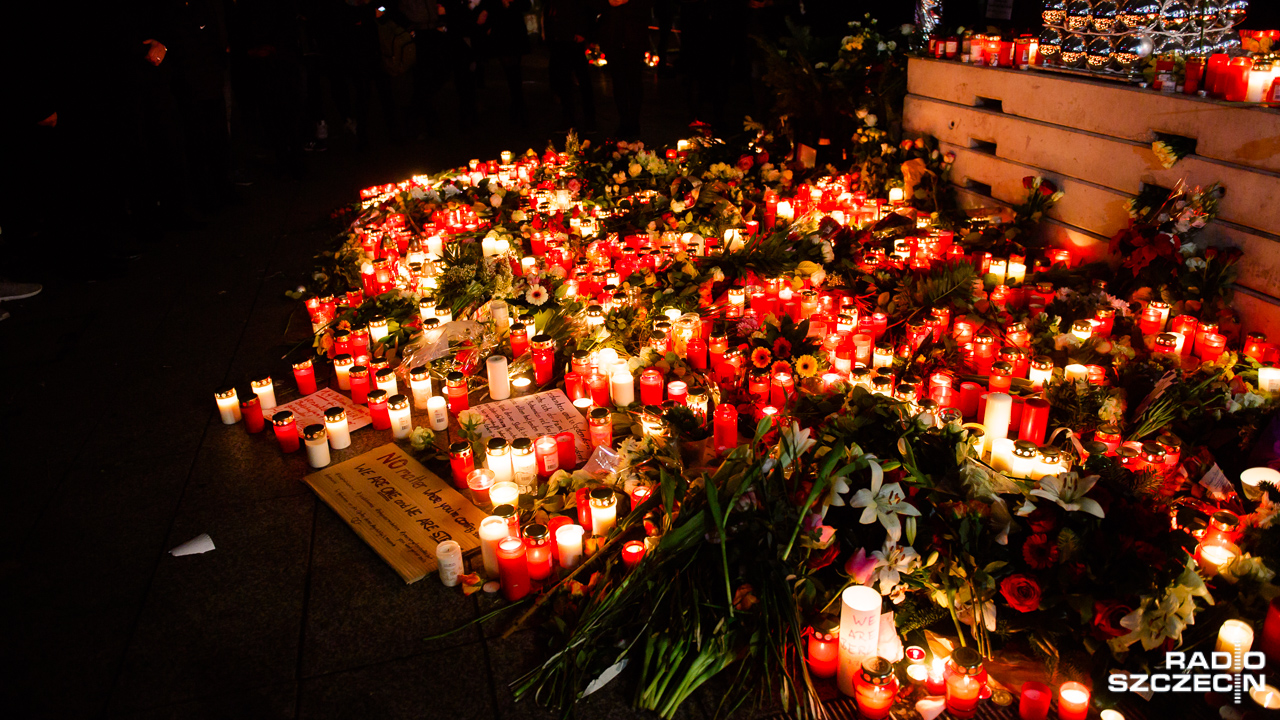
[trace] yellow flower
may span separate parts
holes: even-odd
[[[806,354],[798,358],[795,364],[795,368],[798,375],[805,378],[814,376],[817,372],[818,366],[817,360],[811,355]]]

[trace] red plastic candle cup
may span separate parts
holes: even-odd
[[[469,390],[466,378],[460,371],[450,371],[446,377],[446,396],[449,412],[455,416],[465,410],[469,409]]]
[[[1021,696],[1019,706],[1019,720],[1047,720],[1052,698],[1052,691],[1050,687],[1043,683],[1032,681],[1023,682],[1021,690]]]
[[[988,378],[988,388],[990,392],[1008,393],[1011,387],[1012,381],[1012,368],[1010,364],[1002,361],[1003,362],[993,363],[990,374]]]
[[[807,659],[811,674],[820,678],[831,678],[837,673],[838,665],[839,624],[835,617],[829,620],[812,626],[807,645]]]
[[[530,350],[530,346],[526,326],[522,323],[516,323],[511,326],[509,336],[513,359],[517,359]]]
[[[368,394],[368,404],[373,428],[379,430],[390,430],[391,424],[388,406],[388,395],[386,391],[381,389],[375,389]]]
[[[663,377],[662,372],[654,368],[649,368],[642,372],[640,378],[640,392],[642,405],[660,405],[663,399]]]
[[[593,449],[602,446],[608,448],[612,447],[613,432],[610,409],[603,407],[596,407],[591,409],[588,420],[588,432],[590,445]]]
[[[472,502],[478,507],[487,507],[491,502],[489,492],[496,478],[495,473],[491,470],[483,467],[474,469],[467,474],[466,481],[466,486],[470,494]]]
[[[638,508],[652,496],[653,490],[649,486],[641,485],[637,485],[630,495],[632,512]]]
[[[1197,351],[1200,359],[1205,362],[1213,362],[1217,360],[1225,350],[1226,340],[1226,336],[1216,333],[1207,333],[1202,336],[1201,342],[1197,344]]]
[[[674,380],[667,384],[667,396],[669,400],[677,404],[683,405],[687,405],[688,390],[687,385],[684,381]]]
[[[943,696],[946,692],[946,660],[935,656],[928,670],[925,684],[927,693],[931,696]]]
[[[530,567],[527,559],[525,543],[519,538],[509,537],[499,542],[496,551],[501,588],[505,599],[513,602],[523,598],[530,592],[531,586]]]
[[[535,456],[537,464],[539,477],[544,480],[549,479],[554,472],[559,469],[559,453],[558,444],[554,436],[546,435],[539,437],[534,444]]]
[[[1038,446],[1044,444],[1044,440],[1047,430],[1050,408],[1050,404],[1045,400],[1038,398],[1031,398],[1024,401],[1022,414],[1019,426],[1019,439],[1030,441]]]
[[[370,381],[367,367],[361,365],[357,365],[352,367],[349,373],[349,378],[352,401],[357,404],[367,404],[367,394],[370,389]]]
[[[553,565],[552,559],[554,547],[548,526],[536,523],[532,523],[523,529],[523,534],[529,578],[533,581],[543,581],[551,576]]]
[[[584,377],[576,371],[566,372],[564,378],[566,395],[571,401],[587,397],[589,393]]]
[[[707,346],[705,342],[699,337],[693,337],[686,345],[688,362],[696,369],[704,370],[708,367]]]
[[[569,431],[558,433],[555,437],[557,444],[557,460],[561,469],[570,472],[577,468],[576,441],[574,433]]]
[[[854,676],[854,687],[859,715],[867,720],[881,720],[887,717],[897,696],[898,684],[892,665],[886,658],[876,656],[864,659],[861,670]]]
[[[300,393],[304,395],[309,395],[317,392],[317,387],[313,362],[310,358],[297,363],[293,364],[292,368],[296,383]]]
[[[776,408],[782,408],[786,407],[788,400],[795,395],[795,387],[794,378],[791,373],[785,372],[779,372],[773,374],[771,378],[770,389],[770,404]]]
[[[979,411],[979,402],[984,392],[980,384],[974,382],[966,381],[961,383],[960,388],[958,402],[958,407],[965,418],[972,418],[977,416]]]
[[[625,565],[629,571],[634,569],[643,558],[646,551],[643,541],[634,540],[624,543],[621,553]]]
[[[1224,71],[1229,60],[1229,56],[1224,53],[1217,53],[1210,56],[1206,68],[1203,86],[1210,96],[1220,98],[1222,94],[1222,83],[1225,76]]]
[[[300,446],[300,438],[293,413],[289,411],[282,411],[274,414],[272,420],[273,430],[283,453],[291,453],[297,451]]]
[[[1280,596],[1271,600],[1263,627],[1260,649],[1271,662],[1280,661]]]
[[[717,406],[713,418],[713,441],[717,454],[736,448],[738,444],[738,434],[737,430],[738,416],[736,408],[732,404],[722,403]]]
[[[554,371],[555,341],[547,335],[536,335],[531,341],[533,363],[535,374],[535,385],[542,386],[550,383],[553,377]]]
[[[1235,57],[1230,60],[1223,72],[1224,76],[1222,86],[1224,99],[1229,102],[1244,102],[1247,93],[1249,73],[1253,65],[1253,60],[1249,57]]]
[[[240,402],[241,414],[244,421],[247,432],[252,433],[257,433],[263,431],[265,421],[259,398],[255,396]]]
[[[460,490],[468,490],[468,476],[475,469],[473,449],[471,443],[464,441],[451,443],[449,450],[451,475],[454,486]]]
[[[1060,720],[1088,720],[1089,710],[1090,690],[1079,682],[1070,681],[1060,686],[1058,694],[1058,712]]]
[[[600,407],[604,407],[611,404],[610,391],[610,378],[603,371],[597,368],[592,370],[588,376],[588,383],[593,404]]]

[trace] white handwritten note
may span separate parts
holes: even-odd
[[[310,395],[275,408],[275,412],[286,411],[293,412],[298,429],[302,431],[307,425],[324,423],[326,410],[333,407],[342,407],[346,413],[349,430],[353,431],[371,424],[371,417],[366,406],[355,404],[350,398],[331,388],[326,387]]]
[[[523,437],[534,439],[542,435],[552,435],[569,430],[575,434],[575,448],[579,464],[585,462],[589,455],[589,447],[585,418],[572,404],[563,391],[557,389],[528,396],[484,404],[472,408],[468,412],[479,416],[484,423],[483,436],[488,437],[500,437],[510,440]]]

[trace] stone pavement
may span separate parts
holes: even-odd
[[[533,666],[542,652],[533,633],[498,641],[499,625],[473,627],[432,643],[422,639],[491,610],[497,602],[443,587],[433,575],[409,587],[303,484],[305,453],[282,456],[271,436],[220,424],[212,398],[214,388],[268,371],[277,379],[281,403],[294,398],[285,354],[305,317],[284,293],[304,280],[313,254],[334,236],[330,210],[354,202],[361,187],[527,148],[543,149],[555,111],[543,85],[529,83],[534,123],[515,134],[504,128],[505,93],[501,90],[479,126],[460,136],[450,124],[423,143],[394,147],[381,143],[362,155],[339,136],[329,152],[308,157],[309,173],[299,181],[279,176],[260,149],[248,148],[257,183],[244,191],[245,203],[226,210],[201,229],[168,234],[121,276],[86,282],[60,278],[54,249],[43,274],[13,278],[46,283],[43,295],[3,306],[14,316],[0,325],[4,504],[9,520],[0,527],[1,628],[10,667],[0,685],[0,705],[11,718],[502,718],[551,717],[528,704],[515,705],[506,684]],[[676,81],[665,81],[646,106],[646,134],[651,142],[671,143],[682,134]],[[582,704],[579,717],[633,717],[626,688],[617,683]],[[202,533],[209,533],[217,548],[207,554],[174,558],[168,550]],[[387,441],[384,433],[363,429],[336,462]],[[612,103],[600,94],[601,125],[613,128]]]

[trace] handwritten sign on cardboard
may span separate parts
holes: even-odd
[[[500,437],[510,440],[523,437],[533,439],[543,435],[552,435],[569,430],[575,434],[575,448],[579,464],[586,461],[590,453],[585,417],[574,406],[562,390],[557,389],[532,395],[484,404],[472,408],[465,412],[478,415],[484,423],[483,437]]]
[[[451,539],[458,542],[464,554],[480,547],[478,526],[486,514],[446,482],[419,463],[393,442],[305,477],[304,481],[331,507],[408,583],[415,582],[436,569],[435,551],[439,543]]]
[[[341,407],[345,410],[348,422],[348,429],[352,431],[371,424],[371,417],[367,407],[354,403],[350,398],[331,388],[325,387],[312,394],[291,402],[277,406],[273,412],[286,411],[293,412],[298,429],[302,431],[307,425],[324,423],[326,410],[333,407]]]

